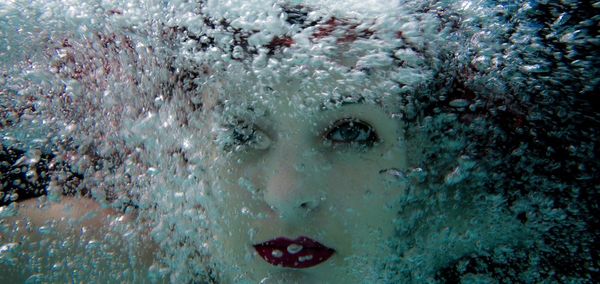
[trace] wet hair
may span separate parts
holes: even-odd
[[[435,278],[443,282],[456,283],[470,275],[478,274],[508,281],[567,281],[571,279],[587,282],[598,277],[598,209],[597,204],[600,180],[597,144],[600,126],[598,91],[598,45],[592,41],[599,36],[594,24],[598,9],[587,4],[570,4],[531,3],[532,8],[519,11],[512,5],[489,16],[507,25],[496,38],[507,43],[518,38],[529,40],[534,48],[527,49],[517,44],[504,44],[494,53],[506,56],[495,64],[477,64],[477,48],[485,48],[485,42],[473,43],[478,35],[495,32],[481,22],[462,23],[460,14],[435,2],[419,11],[436,16],[440,24],[439,31],[444,31],[466,46],[461,52],[450,47],[433,55],[427,48],[412,44],[399,30],[394,39],[428,60],[434,71],[434,79],[426,87],[403,97],[398,109],[407,125],[416,126],[407,131],[408,135],[426,135],[433,145],[448,145],[422,149],[423,163],[419,165],[430,186],[472,192],[482,198],[486,195],[501,196],[503,205],[496,214],[508,214],[514,222],[531,228],[541,240],[535,248],[513,247],[510,254],[492,249],[455,259],[447,266],[439,268]],[[359,30],[360,22],[332,17],[315,20],[308,17],[311,8],[303,6],[284,7],[281,12],[288,24],[314,30],[311,40],[333,37],[340,46],[361,39],[377,38],[377,32],[368,28]],[[209,35],[197,35],[183,28],[175,28],[185,41],[196,42],[198,50],[220,47],[224,53],[233,56],[236,46],[249,56],[256,56],[259,50],[248,43],[248,38],[258,31],[236,29],[226,20],[206,17],[205,24],[210,28],[228,32],[233,40],[229,45],[220,45]],[[279,35],[263,46],[271,56],[295,44],[291,35]],[[398,67],[405,63],[391,55]],[[580,41],[573,38],[575,30],[579,31]],[[191,71],[190,77],[199,76],[201,72]],[[563,41],[568,35],[573,42]]]
[[[454,75],[434,86],[438,96],[418,96],[413,103],[422,110],[422,118],[436,124],[429,136],[434,144],[451,145],[453,141],[468,141],[459,148],[427,152],[424,167],[430,172],[436,172],[441,184],[447,183],[449,175],[456,165],[433,163],[429,161],[449,161],[441,156],[455,155],[470,158],[484,171],[468,173],[466,183],[477,181],[472,189],[504,197],[504,211],[513,216],[515,221],[540,231],[540,242],[534,247],[514,248],[509,256],[504,252],[490,251],[457,259],[454,263],[438,272],[438,279],[445,282],[458,283],[462,277],[478,274],[509,282],[532,281],[581,281],[589,283],[598,278],[598,220],[598,208],[595,204],[599,196],[598,185],[600,181],[597,145],[600,126],[599,101],[596,97],[599,87],[599,81],[591,78],[598,75],[598,68],[581,69],[575,65],[579,61],[597,65],[598,52],[584,41],[565,42],[559,38],[575,28],[592,39],[599,35],[589,20],[599,13],[598,9],[585,4],[578,5],[536,3],[526,12],[512,15],[510,9],[494,16],[510,25],[500,37],[503,41],[523,37],[544,47],[533,51],[518,45],[505,45],[499,53],[508,55],[506,61],[487,70],[472,63],[447,72]],[[546,69],[528,72],[527,67],[549,65]],[[564,21],[557,28],[557,22],[550,21],[560,16]],[[505,85],[498,84],[498,80],[503,80]],[[450,66],[462,66],[458,63]]]
[[[480,18],[465,24],[460,13],[434,0],[427,3],[416,12],[433,16],[440,22],[439,31],[448,37],[448,48],[434,52],[413,42],[400,31],[392,38],[426,59],[434,72],[434,80],[402,97],[398,109],[399,116],[409,125],[408,134],[416,137],[424,133],[435,147],[421,149],[424,162],[416,166],[426,174],[425,183],[440,188],[451,188],[474,192],[477,197],[500,196],[503,202],[497,213],[509,215],[513,221],[532,228],[539,237],[533,247],[512,247],[509,251],[493,248],[458,257],[438,269],[436,280],[455,284],[474,274],[515,282],[573,281],[590,282],[599,278],[598,243],[598,196],[600,180],[598,154],[598,140],[600,121],[598,93],[599,88],[598,7],[586,2],[538,3],[523,1],[488,10],[489,21],[506,23],[501,30]],[[64,81],[77,80],[93,91],[106,88],[104,76],[126,80],[133,89],[142,82],[147,65],[166,65],[169,74],[158,74],[156,93],[136,93],[137,116],[161,108],[153,102],[155,96],[168,101],[179,95],[186,103],[176,120],[181,126],[189,123],[187,114],[203,109],[206,102],[196,98],[200,79],[211,76],[210,66],[188,62],[179,65],[176,58],[167,56],[166,62],[141,62],[150,57],[138,55],[130,36],[107,31],[95,33],[92,38],[58,40],[50,51],[66,55],[60,58],[49,54],[51,71]],[[232,41],[224,46],[208,33],[202,34],[182,26],[161,26],[165,45],[175,49],[191,45],[199,52],[217,48],[237,62],[243,59],[234,55],[237,47],[249,58],[258,54],[259,50],[249,43],[249,38],[259,31],[236,28],[228,20],[202,16],[206,28],[229,34]],[[117,139],[93,143],[126,149],[122,151],[98,151],[94,144],[78,145],[80,141],[65,139],[56,143],[59,153],[74,151],[87,155],[92,162],[78,169],[66,170],[75,173],[72,180],[88,180],[87,186],[99,185],[86,169],[103,170],[120,178],[119,187],[129,188],[137,172],[125,172],[125,161],[139,162],[133,147]],[[316,41],[332,38],[341,46],[357,40],[377,38],[377,33],[352,19],[331,17],[316,19],[309,17],[310,6],[285,6],[281,9],[287,24],[314,30],[311,40]],[[61,83],[47,93],[50,100],[62,101],[53,112],[67,122],[78,122],[92,112],[97,115],[107,114],[94,103],[95,96],[83,98],[70,95],[65,84]],[[22,173],[33,169],[42,173],[56,157],[44,151],[40,164],[24,169],[16,162],[27,152],[3,146],[1,167],[4,199],[14,195],[14,180],[28,180]],[[295,44],[290,34],[274,36],[264,47],[272,57]],[[121,204],[135,199],[135,192],[113,190],[119,186],[104,186],[101,190],[109,201],[122,194]],[[41,179],[40,184],[24,185],[36,195],[47,186],[48,180]],[[168,151],[173,156],[185,161],[191,159],[180,147]],[[119,135],[89,128],[93,138]],[[1,126],[16,124],[4,111]],[[121,116],[102,119],[121,124]],[[406,63],[390,54],[397,67]],[[82,186],[74,185],[75,190],[88,195]],[[196,272],[199,276],[214,275],[211,271]],[[120,61],[128,57],[131,69]],[[99,69],[103,72],[101,78],[94,75]],[[199,259],[205,256],[199,252],[195,252]]]
[[[131,34],[98,30],[88,37],[82,37],[71,34],[62,34],[49,39],[41,56],[47,60],[47,77],[43,84],[35,85],[14,80],[14,89],[23,88],[17,91],[1,87],[3,113],[0,117],[0,127],[8,129],[26,125],[33,118],[46,118],[46,130],[55,134],[69,124],[77,131],[69,131],[69,135],[48,136],[44,145],[26,145],[22,142],[16,143],[3,143],[0,152],[2,195],[0,204],[6,205],[16,201],[47,195],[51,186],[58,191],[52,194],[93,198],[100,202],[106,202],[123,211],[137,208],[137,194],[129,190],[138,178],[124,169],[126,162],[139,163],[139,156],[115,132],[124,117],[130,115],[134,117],[157,108],[149,98],[157,93],[142,93],[136,88],[147,80],[143,74],[160,63],[152,62],[149,56],[144,56],[134,48]],[[131,97],[119,96],[120,104],[106,106],[98,93],[109,90],[110,79],[122,78],[122,85],[130,91]],[[159,79],[161,86],[153,89],[157,92],[170,92],[177,88],[169,88],[169,82]],[[114,177],[111,182],[105,182],[103,177],[97,178],[93,173],[100,173]],[[127,100],[138,100],[135,104],[123,103]],[[79,90],[86,90],[84,95],[78,94]],[[109,11],[108,16],[119,12]],[[28,58],[24,64],[32,64]],[[153,53],[150,46],[146,52]],[[128,110],[124,110],[125,105],[129,105]],[[163,75],[157,72],[156,77]]]

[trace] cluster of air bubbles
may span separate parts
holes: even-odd
[[[105,235],[97,235],[94,228],[85,222],[68,224],[54,221],[45,223],[37,228],[19,221],[9,225],[15,227],[10,229],[3,227],[2,245],[0,245],[0,266],[4,272],[0,279],[14,281],[21,281],[25,283],[85,281],[89,279],[95,279],[103,281],[131,282],[142,279],[145,268],[135,265],[135,258],[140,257],[139,243],[135,241],[137,237],[131,233],[132,225],[118,220],[112,220],[113,231]],[[30,235],[23,233],[30,230],[37,230]],[[89,219],[94,217],[84,216]],[[66,231],[67,237],[63,235]]]
[[[243,189],[247,190],[249,193],[253,194],[253,196],[257,194],[258,192],[258,190],[251,181],[246,178],[242,177],[240,177],[238,181],[239,186]]]
[[[318,93],[328,109],[339,108],[338,98],[357,94],[370,103],[381,97],[399,97],[400,105],[386,106],[414,128],[408,131],[412,138],[428,135],[419,151],[430,159],[404,170],[392,169],[381,172],[392,186],[408,184],[396,229],[407,241],[396,245],[399,275],[423,281],[438,268],[467,254],[485,255],[500,246],[528,246],[521,240],[536,239],[544,251],[555,250],[541,244],[548,240],[560,243],[555,228],[574,228],[585,234],[584,221],[575,220],[588,206],[574,201],[594,194],[595,148],[597,115],[586,113],[588,95],[598,90],[597,16],[581,12],[584,1],[368,1],[307,0],[303,1],[232,1],[20,1],[0,2],[0,127],[3,143],[24,148],[24,154],[6,166],[24,178],[1,184],[0,199],[8,203],[19,200],[23,195],[11,190],[50,180],[46,188],[49,202],[59,201],[65,191],[91,195],[118,209],[133,201],[150,222],[152,236],[162,249],[163,262],[152,266],[157,275],[171,272],[171,282],[193,282],[211,273],[207,263],[189,260],[210,259],[209,230],[211,179],[205,166],[218,161],[207,145],[233,145],[230,122],[263,114],[278,94],[277,85],[295,86],[296,93],[289,101],[297,118],[311,112],[321,101],[307,98]],[[111,256],[101,252],[100,240],[68,240],[44,246],[20,247],[16,239],[0,245],[0,264],[16,262],[26,250],[33,266],[46,268],[54,273],[97,267]],[[76,254],[56,263],[44,263],[44,255],[54,255],[71,246],[82,246],[95,260]],[[33,270],[30,282],[78,282],[81,278],[55,278]],[[112,266],[96,272],[129,271],[112,280],[116,282],[134,279],[133,269]],[[325,34],[330,19],[347,19],[339,34]],[[0,207],[0,219],[16,215],[15,204]],[[239,179],[238,186],[251,192],[258,190],[249,180]],[[39,227],[38,233],[50,237],[56,228],[51,224]],[[203,117],[205,110],[222,110],[223,117]],[[598,4],[589,4],[586,9],[597,12]],[[409,233],[426,235],[425,239],[414,239]],[[300,4],[306,11],[291,11]],[[226,127],[211,120],[222,119]]]

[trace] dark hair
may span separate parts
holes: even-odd
[[[452,145],[451,141],[462,141],[460,148],[440,151],[426,151],[427,163],[422,166],[432,172],[441,174],[434,177],[441,183],[456,164],[430,163],[435,160],[449,161],[439,156],[464,156],[476,162],[478,169],[471,172],[469,182],[476,180],[475,189],[503,196],[506,210],[518,222],[539,231],[540,240],[535,247],[517,248],[509,255],[491,251],[484,254],[465,256],[438,273],[438,279],[452,283],[460,282],[461,277],[470,274],[481,274],[511,282],[530,281],[579,281],[590,283],[599,277],[598,247],[599,241],[598,206],[600,175],[600,164],[597,157],[600,131],[600,101],[597,97],[600,81],[596,79],[598,75],[598,31],[591,20],[599,14],[599,9],[588,4],[557,4],[531,3],[532,7],[519,12],[508,9],[493,16],[510,26],[498,38],[506,41],[519,38],[529,39],[534,47],[525,47],[515,44],[505,44],[498,53],[506,59],[491,70],[482,69],[474,64],[449,64],[460,69],[442,71],[452,75],[434,85],[435,95],[416,96],[413,103],[422,110],[421,119],[438,123],[430,128],[430,137],[434,144]],[[576,29],[580,38],[565,42],[565,38]],[[534,201],[540,195],[545,198],[544,204]],[[558,17],[564,21],[552,21]]]
[[[422,128],[409,131],[413,136],[415,131],[424,131],[434,145],[456,145],[422,150],[426,160],[421,166],[427,173],[428,182],[444,187],[466,187],[480,193],[500,195],[505,201],[502,211],[539,234],[539,244],[533,248],[513,248],[515,254],[505,255],[491,251],[482,254],[466,255],[438,271],[437,279],[446,282],[456,282],[469,273],[487,274],[497,279],[507,279],[518,282],[526,271],[537,268],[538,272],[530,281],[567,281],[572,278],[586,282],[598,277],[598,214],[600,165],[596,156],[600,126],[600,104],[597,97],[600,84],[597,22],[598,8],[588,4],[574,4],[530,3],[531,7],[519,10],[519,5],[507,5],[502,9],[489,9],[496,14],[486,15],[507,27],[500,31],[476,21],[462,23],[460,14],[433,2],[418,12],[436,16],[440,23],[439,31],[446,31],[451,40],[457,40],[461,50],[451,48],[434,52],[410,43],[400,31],[395,37],[430,62],[435,75],[429,86],[402,98],[402,117],[409,125],[420,124]],[[358,29],[359,24],[350,19],[329,18],[309,21],[309,6],[282,7],[286,21],[303,29],[314,28],[312,41],[335,35],[339,44],[377,36],[374,30]],[[205,18],[205,24],[211,28],[229,32],[233,40],[232,44],[220,47],[211,36],[193,34],[184,28],[175,28],[184,39],[196,42],[200,50],[215,47],[221,48],[224,54],[233,54],[233,47],[241,47],[245,54],[256,55],[258,49],[248,44],[248,38],[257,31],[236,29],[224,19]],[[475,63],[480,42],[474,43],[477,32],[495,33],[495,39],[504,43],[493,55],[500,61],[495,65],[481,66]],[[290,35],[276,36],[265,46],[271,55],[295,43]],[[449,175],[460,166],[460,159],[474,165],[464,170],[463,182],[451,185],[447,183]],[[529,41],[530,48],[509,42],[518,38]],[[542,204],[534,200],[540,194],[547,203]],[[340,34],[334,33],[338,28],[345,31]],[[536,264],[530,261],[535,258],[541,260]]]

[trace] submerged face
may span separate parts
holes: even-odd
[[[340,88],[344,86],[305,86],[290,79],[281,84],[268,86],[268,99],[248,99],[253,96],[233,96],[225,102],[222,116],[216,124],[218,151],[223,157],[215,168],[218,179],[214,193],[220,206],[215,214],[217,222],[216,238],[221,247],[217,248],[218,260],[232,270],[224,272],[227,282],[246,280],[274,283],[280,280],[314,283],[353,283],[390,256],[388,244],[394,234],[394,220],[397,214],[394,204],[405,188],[401,183],[390,182],[390,173],[401,171],[407,167],[401,122],[393,118],[382,106],[392,103],[384,100],[372,101],[354,93],[335,97],[322,94],[327,87]]]

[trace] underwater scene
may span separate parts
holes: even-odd
[[[596,283],[600,277],[599,249],[600,146],[600,1],[379,0],[0,0],[0,283],[513,283]]]

